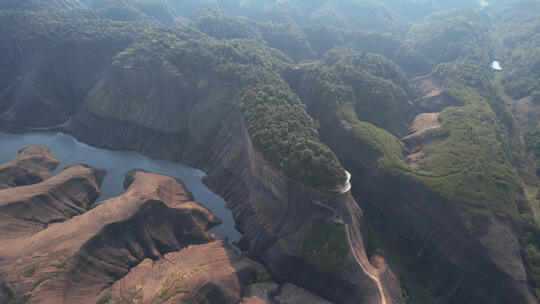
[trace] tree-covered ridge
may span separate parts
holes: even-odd
[[[445,0],[381,0],[381,2],[389,6],[392,10],[408,19],[419,21],[424,17],[436,11],[459,8],[466,8],[473,9],[480,8],[480,3],[476,1],[462,0],[447,1]]]
[[[231,39],[235,38],[246,39],[256,39],[261,40],[262,38],[257,22],[244,17],[231,16],[225,11],[214,9],[207,9],[198,12],[194,20],[195,26],[202,31],[211,36],[220,39]]]
[[[86,10],[78,10],[42,12],[32,12],[9,10],[0,10],[0,33],[5,37],[10,37],[16,40],[19,47],[26,51],[43,51],[63,47],[67,45],[84,44],[100,44],[104,49],[115,45],[123,45],[131,42],[138,32],[145,27],[145,23],[133,23],[119,22],[98,18],[94,12]]]
[[[23,10],[36,11],[46,11],[62,9],[80,9],[85,7],[81,1],[77,0],[7,0],[0,2],[0,10],[9,9]]]
[[[482,226],[477,226],[483,223],[479,218],[489,216],[490,210],[502,218],[512,219],[517,222],[519,218],[515,200],[523,197],[523,190],[516,171],[511,165],[497,136],[498,120],[486,100],[470,89],[454,93],[467,105],[463,107],[448,107],[439,116],[442,125],[440,129],[430,132],[424,135],[445,138],[441,143],[424,150],[426,156],[421,162],[421,169],[413,169],[406,164],[403,158],[400,141],[389,133],[374,126],[357,120],[350,109],[344,108],[341,112],[342,117],[352,124],[353,134],[381,154],[380,166],[390,174],[410,178],[427,186],[444,197],[452,201],[458,201],[469,205],[471,209],[481,208],[482,212],[469,213],[466,208],[463,214],[465,222],[472,234],[481,235],[486,232]]]
[[[282,51],[295,61],[299,61],[307,59],[313,58],[315,55],[311,48],[303,31],[297,25],[288,23],[258,22],[242,17],[231,16],[224,11],[214,10],[209,9],[204,11],[199,12],[195,20],[195,26],[204,32],[213,37],[220,39],[232,39],[236,38],[247,39],[254,39],[265,43],[270,47],[278,49]]]
[[[306,0],[292,0],[284,1],[278,0],[256,1],[231,1],[224,0],[220,1],[216,1],[216,5],[226,8],[234,14],[236,13],[260,20],[271,21],[281,23],[286,22],[291,23],[295,23],[301,26],[313,24],[324,24],[351,29],[371,30],[376,29],[394,33],[402,33],[407,30],[408,26],[407,22],[398,15],[393,12],[385,5],[377,1],[351,0],[338,1],[334,0],[324,0],[320,1]]]
[[[249,130],[255,145],[263,154],[266,158],[285,172],[287,176],[311,186],[333,188],[342,185],[345,181],[345,173],[333,152],[326,146],[319,142],[318,135],[314,121],[306,112],[299,99],[291,92],[287,85],[283,84],[261,85],[245,89],[241,96],[241,102],[246,107],[245,114]]]
[[[517,1],[512,3],[495,8],[491,10],[492,15],[500,21],[496,29],[497,37],[501,42],[500,51],[504,58],[497,58],[504,61],[502,62],[504,71],[503,76],[502,83],[506,93],[512,97],[518,99],[528,96],[535,90],[540,90],[540,21],[538,17],[540,13],[540,3],[537,1]]]
[[[380,154],[379,167],[390,175],[415,181],[431,189],[450,201],[460,203],[459,207],[465,226],[472,235],[480,239],[486,232],[491,214],[514,223],[520,229],[522,241],[526,251],[526,265],[530,274],[530,281],[537,287],[540,281],[540,226],[535,219],[525,197],[524,190],[516,169],[512,167],[503,144],[511,130],[508,125],[509,113],[485,68],[469,61],[442,64],[435,71],[433,75],[437,81],[445,86],[454,99],[462,101],[463,107],[447,107],[438,115],[441,128],[426,132],[423,136],[424,140],[437,139],[438,143],[432,144],[423,150],[425,157],[421,160],[419,169],[412,168],[405,162],[403,154],[404,148],[400,140],[385,130],[365,121],[360,120],[352,103],[340,103],[336,110],[337,116],[348,123],[350,131],[355,138]],[[540,295],[540,289],[536,287],[536,292]],[[533,142],[537,139],[527,138]]]
[[[190,78],[211,75],[237,88],[241,93],[241,102],[245,109],[246,122],[256,148],[275,166],[282,169],[288,177],[310,186],[332,188],[342,184],[345,180],[344,170],[333,153],[319,141],[314,121],[306,112],[301,103],[279,76],[279,72],[290,66],[293,62],[278,50],[267,47],[260,40],[246,39],[214,39],[192,27],[172,28],[145,21],[129,22],[113,21],[102,17],[87,9],[82,16],[82,11],[58,11],[52,14],[16,11],[2,11],[0,22],[10,25],[2,29],[10,33],[24,51],[56,50],[68,45],[83,46],[88,43],[106,45],[119,50],[110,60],[114,68],[107,80],[112,83],[96,94],[91,94],[87,106],[100,115],[146,126],[156,113],[160,98],[148,99],[147,87],[134,87],[122,81],[123,70],[146,71],[154,74],[161,82],[162,89],[177,93],[178,102],[194,98],[193,89],[186,86]],[[272,31],[277,25],[263,24],[271,30],[263,35],[275,35]],[[102,100],[112,99],[110,103],[103,104]],[[148,87],[155,85],[148,82]]]
[[[403,89],[398,85],[401,73],[382,73],[377,76],[369,72],[370,68],[384,62],[377,56],[366,54],[346,55],[335,53],[334,59],[330,59],[331,52],[326,62],[335,64],[329,68],[306,64],[299,67],[308,70],[303,81],[314,84],[315,92],[311,95],[298,93],[305,100],[317,101],[309,96],[325,96],[326,110],[333,109],[340,118],[348,123],[351,133],[360,141],[381,154],[380,167],[390,174],[414,180],[430,188],[449,200],[468,204],[472,210],[483,210],[484,213],[469,213],[466,208],[463,215],[471,233],[480,235],[485,232],[482,227],[475,226],[479,217],[486,216],[493,212],[500,217],[519,221],[519,213],[515,201],[523,198],[523,190],[516,171],[510,163],[501,141],[506,135],[508,130],[505,119],[508,111],[492,84],[485,68],[470,62],[455,62],[441,65],[434,71],[434,78],[445,86],[454,99],[462,101],[463,107],[449,107],[443,110],[439,117],[441,128],[425,133],[426,138],[439,138],[441,142],[424,149],[425,158],[421,160],[419,169],[412,168],[404,160],[403,147],[399,139],[386,130],[391,130],[391,125],[372,120],[370,117],[382,118],[389,110],[408,105],[408,100]],[[367,117],[363,116],[367,108],[373,111]],[[361,64],[363,58],[372,64]],[[364,103],[370,104],[365,109],[361,108]],[[407,113],[402,109],[400,115]],[[377,71],[386,71],[383,67]]]
[[[313,119],[306,112],[301,103],[279,76],[278,72],[290,64],[289,59],[278,51],[265,47],[253,40],[244,40],[240,39],[221,41],[206,37],[199,39],[189,39],[185,42],[177,43],[172,51],[171,60],[179,71],[185,70],[198,73],[211,73],[236,86],[241,90],[240,101],[244,109],[247,125],[255,146],[273,165],[281,169],[289,177],[310,186],[332,188],[343,184],[345,177],[344,170],[334,154],[324,145],[320,143]]]
[[[407,43],[396,36],[388,33],[377,31],[347,30],[326,25],[308,25],[302,28],[308,38],[310,44],[314,51],[321,57],[327,52],[337,47],[343,47],[352,49],[356,51],[379,54],[382,55],[398,64],[408,76],[416,76],[429,74],[434,64],[422,54],[414,49]]]
[[[162,1],[156,0],[81,0],[89,8],[93,10],[102,17],[113,20],[120,21],[136,21],[141,20],[156,21],[164,25],[172,26],[176,24],[175,19],[176,11],[171,7]]]
[[[455,13],[456,16],[450,12],[445,15],[439,16],[440,15],[433,16],[425,22],[416,25],[412,27],[407,36],[407,41],[412,47],[420,52],[436,63],[448,62],[460,59],[468,59],[483,63],[487,65],[489,58],[488,25],[483,15],[479,14],[475,14]]]
[[[356,52],[345,49],[335,49],[325,54],[321,61],[324,64],[330,66],[334,66],[334,69],[341,75],[345,74],[348,69],[349,72],[352,68],[358,72],[366,72],[378,77],[392,81],[394,83],[408,93],[411,93],[408,80],[405,74],[400,67],[390,60],[380,55],[361,52]]]
[[[408,123],[414,118],[414,110],[410,104],[407,92],[410,92],[408,82],[402,70],[394,63],[380,55],[357,52],[346,48],[337,48],[327,53],[320,62],[310,62],[300,65],[298,70],[289,72],[289,78],[294,88],[308,106],[316,113],[325,108],[337,109],[346,104],[352,105],[356,114],[360,120],[370,122],[395,134],[403,135],[408,128]],[[300,74],[300,79],[294,80],[294,74]]]

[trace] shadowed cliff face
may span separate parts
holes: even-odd
[[[212,80],[207,84],[209,90],[199,100],[188,119],[189,125],[185,139],[186,145],[181,144],[181,134],[161,132],[158,128],[145,128],[125,122],[117,122],[86,110],[66,126],[67,131],[92,144],[115,149],[129,148],[163,158],[178,160],[203,169],[208,173],[205,183],[228,201],[228,207],[232,210],[236,225],[244,235],[239,245],[257,260],[265,263],[279,282],[292,282],[317,293],[333,301],[344,303],[359,301],[370,303],[381,303],[380,290],[375,282],[358,263],[350,251],[358,251],[362,256],[361,262],[377,277],[382,274],[370,264],[365,254],[360,233],[354,233],[355,244],[351,246],[344,237],[341,244],[349,251],[342,258],[344,263],[324,265],[309,259],[304,246],[306,236],[315,224],[321,221],[333,229],[342,229],[346,223],[358,230],[362,219],[361,212],[349,194],[327,193],[306,187],[288,179],[278,170],[262,159],[252,146],[240,111],[233,104],[234,88],[220,81]],[[388,303],[400,301],[399,283],[394,275],[389,275],[382,288]],[[334,211],[315,202],[319,200],[326,200],[326,204],[335,206],[341,211]],[[353,209],[352,217],[346,216],[335,224],[336,212],[342,216],[350,213]],[[231,99],[218,97],[231,95]],[[392,273],[388,267],[385,272]]]
[[[381,303],[381,291],[387,303],[401,302],[399,284],[396,279],[384,283],[379,287],[376,283],[384,274],[370,264],[365,254],[361,232],[363,225],[363,215],[350,193],[327,192],[303,186],[282,176],[279,170],[264,161],[251,145],[247,132],[243,128],[241,120],[233,120],[229,129],[244,133],[244,138],[232,140],[230,136],[219,136],[217,151],[237,151],[241,146],[245,154],[240,160],[236,154],[230,152],[221,158],[221,163],[209,173],[205,180],[208,185],[224,196],[233,213],[237,227],[243,232],[239,247],[248,251],[250,255],[264,262],[278,281],[292,282],[317,293],[336,303]],[[326,255],[323,248],[327,248],[330,254]]]
[[[93,87],[95,83],[108,65],[108,59],[118,52],[122,46],[122,42],[118,42],[118,49],[91,44],[70,45],[64,48],[45,51],[30,51],[23,53],[13,40],[8,39],[7,44],[12,46],[0,49],[0,58],[16,56],[16,60],[10,62],[9,74],[2,78],[0,90],[0,125],[3,130],[18,130],[27,128],[48,127],[61,124],[78,111],[87,91]],[[18,53],[13,54],[14,50],[18,50]]]

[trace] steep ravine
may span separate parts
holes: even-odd
[[[527,278],[522,259],[518,235],[513,226],[492,216],[488,232],[479,239],[472,236],[465,228],[459,210],[467,207],[459,202],[447,201],[431,190],[409,179],[388,174],[378,166],[378,153],[355,139],[336,117],[330,114],[320,118],[321,128],[321,137],[332,149],[353,175],[353,194],[378,232],[384,237],[398,242],[402,248],[410,248],[417,261],[428,269],[429,281],[424,282],[434,297],[442,303],[535,303]]]
[[[278,281],[291,281],[310,290],[317,290],[320,294],[337,303],[384,303],[383,298],[388,303],[400,302],[400,292],[395,293],[393,286],[383,286],[384,297],[381,297],[377,284],[371,275],[366,273],[367,268],[378,278],[379,273],[369,262],[365,254],[363,242],[360,232],[363,220],[362,212],[348,191],[343,194],[318,190],[303,186],[286,178],[275,168],[270,165],[253,149],[249,136],[240,118],[231,129],[241,129],[244,138],[238,138],[236,143],[232,141],[220,143],[217,147],[223,147],[224,151],[237,149],[243,147],[247,165],[233,165],[237,161],[234,154],[222,159],[221,164],[208,175],[205,182],[224,196],[233,212],[237,226],[244,232],[239,247],[249,251],[249,254],[264,262]],[[347,232],[349,226],[354,243],[350,244],[343,269],[329,269],[312,264],[305,256],[304,247],[311,226],[318,220],[322,220],[330,225],[343,226]],[[361,257],[361,265],[354,259],[353,250]],[[232,175],[236,177],[236,181],[226,177],[231,175],[231,169],[235,170]],[[334,212],[321,205],[331,206]],[[220,166],[230,163],[226,168]]]
[[[370,265],[364,251],[362,238],[359,232],[363,214],[350,194],[338,195],[305,187],[287,178],[279,171],[266,162],[253,148],[239,109],[232,105],[217,132],[210,123],[190,130],[186,137],[189,144],[182,150],[175,140],[180,135],[161,132],[124,123],[120,123],[87,113],[79,113],[77,124],[69,123],[65,130],[82,140],[94,145],[116,149],[129,148],[157,157],[178,161],[200,168],[208,173],[204,181],[211,189],[226,199],[235,219],[235,225],[244,234],[238,245],[255,259],[264,263],[278,282],[291,282],[319,294],[336,303],[382,303],[377,283],[362,270],[368,267],[378,275],[378,271]],[[331,223],[334,215],[326,209],[316,205],[314,200],[322,200],[330,196],[334,197],[325,203],[335,205],[349,225],[354,226],[354,250],[359,253],[365,266],[360,267],[352,254],[348,254],[343,269],[324,269],[307,261],[302,248],[305,236],[314,222],[318,220]],[[395,275],[386,275],[392,279],[382,285],[387,303],[401,303],[401,295]],[[207,110],[200,113],[203,118],[208,110],[215,111],[208,104],[217,99],[199,100],[200,107]],[[135,145],[128,140],[131,136],[146,140]],[[202,120],[201,116],[190,116],[190,121]],[[91,131],[88,126],[99,126]],[[99,138],[107,140],[100,143]]]

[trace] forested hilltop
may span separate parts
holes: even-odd
[[[203,169],[249,164],[257,174],[279,174],[305,191],[337,192],[347,189],[347,171],[352,174],[352,194],[363,212],[366,257],[383,257],[402,288],[396,303],[536,303],[540,298],[540,38],[540,2],[536,0],[449,1],[439,0],[278,0],[2,0],[0,4],[0,131],[16,132],[34,129],[54,129],[71,133],[89,143],[113,149],[133,149],[160,158],[189,163]],[[344,258],[343,231],[313,224],[321,239],[309,239],[306,231],[301,252],[296,252],[308,266],[345,277],[338,259]],[[265,259],[269,256],[249,247],[252,256],[266,265],[278,283],[288,282]],[[232,142],[244,140],[244,131],[249,148],[237,146],[224,157],[209,157],[225,150],[219,138]],[[298,281],[293,282],[338,303],[335,294]],[[252,165],[255,152],[272,170]],[[495,59],[501,63],[502,71],[494,71],[490,66]],[[120,131],[107,133],[106,126],[117,126]],[[164,143],[161,150],[151,146]]]

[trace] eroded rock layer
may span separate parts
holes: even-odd
[[[99,186],[105,174],[105,170],[89,168],[85,166],[77,165],[64,170],[57,175],[42,182],[34,185],[22,186],[0,190],[0,224],[1,238],[6,240],[30,235],[48,227],[52,224],[62,222],[86,212],[100,195]],[[41,160],[37,159],[33,161],[39,162]]]
[[[128,174],[125,184],[126,192],[121,196],[107,200],[90,210],[82,209],[78,216],[62,222],[48,225],[42,230],[28,233],[22,237],[1,240],[5,245],[0,250],[1,261],[0,266],[6,300],[28,299],[35,303],[94,303],[102,291],[129,272],[134,267],[147,258],[158,259],[167,253],[185,248],[191,244],[207,242],[210,238],[206,230],[220,222],[207,209],[194,202],[191,193],[177,180],[171,177],[152,174],[134,170]],[[71,191],[82,192],[81,188],[73,185],[71,177],[78,173],[90,175],[94,171],[101,179],[104,173],[82,166],[73,166],[45,182],[31,186],[3,190],[2,193],[35,186],[37,191],[51,184],[57,185],[58,196]],[[18,210],[21,218],[41,213],[29,208]],[[42,209],[49,203],[45,200],[35,200],[30,203]],[[23,195],[29,195],[32,191],[25,191]]]
[[[47,147],[33,146],[29,146],[20,149],[16,158],[5,164],[0,165],[0,189],[34,184],[42,181],[50,177],[53,170],[59,165],[59,161],[51,155],[50,151]]]

